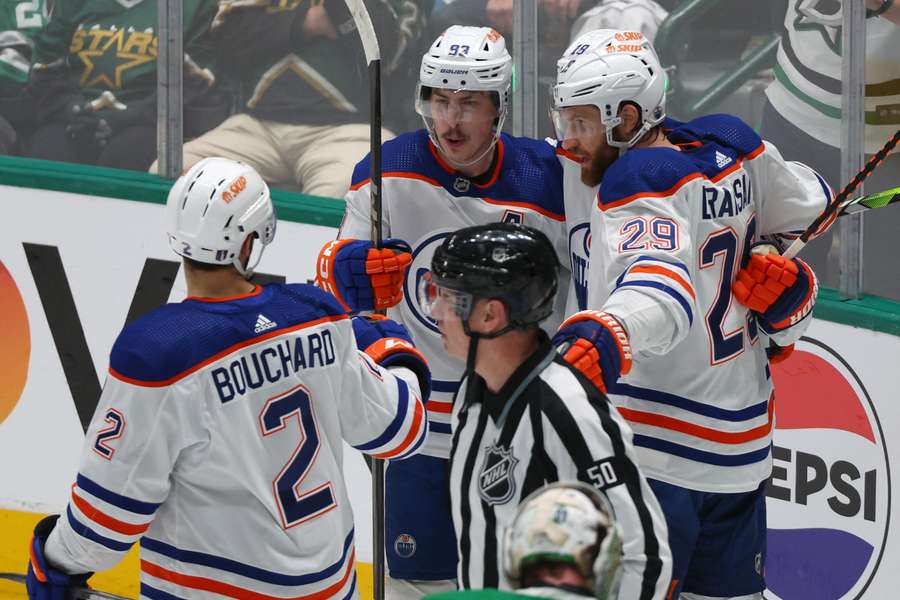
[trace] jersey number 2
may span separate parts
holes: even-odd
[[[731,305],[732,297],[731,286],[735,276],[735,269],[740,265],[740,259],[748,250],[745,245],[752,243],[755,234],[756,220],[754,215],[748,223],[742,255],[738,255],[739,243],[738,234],[730,226],[709,235],[700,248],[700,269],[713,268],[721,257],[721,272],[717,295],[706,315],[706,324],[710,345],[710,362],[714,365],[725,362],[744,352],[744,332],[742,327],[727,333],[723,331],[723,323]],[[752,314],[748,312],[747,331],[752,344],[757,338],[757,326]]]
[[[299,385],[288,391],[267,401],[260,414],[259,419],[262,435],[265,437],[286,429],[289,418],[296,417],[300,428],[300,441],[291,458],[273,482],[273,489],[282,520],[283,527],[287,529],[322,515],[337,506],[330,481],[321,484],[311,490],[301,492],[300,487],[317,457],[320,445],[318,427],[308,391],[304,386]]]

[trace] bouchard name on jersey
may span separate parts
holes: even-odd
[[[47,540],[46,555],[53,564],[74,573],[110,568],[139,539],[141,546],[141,597],[151,599],[233,597],[357,597],[353,517],[343,477],[343,442],[363,452],[386,459],[403,459],[421,448],[428,432],[417,377],[406,368],[383,369],[358,350],[349,318],[333,297],[310,285],[260,285],[247,295],[218,300],[192,298],[160,308],[126,326],[112,347],[109,373],[95,417],[87,432],[84,451],[67,511]]]

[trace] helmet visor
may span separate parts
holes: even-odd
[[[559,108],[551,108],[550,115],[553,122],[557,140],[562,141],[577,139],[583,141],[592,140],[605,136],[605,128],[602,123],[599,109],[591,105]]]
[[[416,112],[430,121],[436,120],[454,123],[479,123],[492,122],[499,117],[499,94],[495,92],[476,91],[463,89],[452,89],[432,88],[420,84],[416,98]]]
[[[468,293],[454,290],[437,285],[434,281],[430,273],[426,273],[421,279],[418,284],[417,296],[421,310],[427,317],[437,320],[444,320],[448,314],[455,314],[460,320],[466,320],[470,315],[473,303],[473,296]]]

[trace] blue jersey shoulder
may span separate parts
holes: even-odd
[[[658,194],[672,190],[685,178],[698,172],[697,165],[684,153],[670,148],[651,147],[631,149],[614,161],[604,174],[598,196],[601,205],[609,205],[638,194]]]
[[[725,114],[714,114],[697,118],[689,122],[682,123],[669,119],[665,125],[669,139],[675,143],[714,143],[731,150],[738,155],[747,155],[756,150],[762,143],[761,138],[750,126],[736,116]]]
[[[333,296],[311,285],[299,284],[273,284],[265,286],[258,294],[222,302],[206,302],[190,299],[180,303],[167,304],[126,325],[114,344],[110,358],[110,368],[128,378],[144,382],[164,382],[169,381],[222,352],[242,343],[253,343],[254,339],[317,320],[347,314]]]
[[[531,204],[560,218],[564,215],[563,188],[563,169],[556,155],[556,147],[544,140],[501,134],[504,152],[502,168],[496,183],[482,188],[483,195],[496,199],[518,201]]]
[[[391,172],[400,172],[424,174],[432,169],[428,144],[429,137],[426,129],[420,129],[415,131],[402,134],[382,144],[382,171],[386,173]],[[356,186],[370,178],[371,174],[371,157],[368,153],[362,160],[357,163],[352,176],[351,186]]]

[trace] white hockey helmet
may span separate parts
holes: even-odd
[[[432,89],[446,89],[456,91],[481,91],[493,93],[497,112],[497,122],[495,126],[494,143],[498,139],[508,112],[513,67],[512,58],[506,48],[506,42],[502,35],[492,28],[454,25],[445,30],[435,41],[422,58],[415,102],[416,111],[422,116],[433,142],[438,145],[434,132],[432,107],[429,98]]]
[[[276,218],[268,187],[259,174],[248,165],[229,159],[214,157],[201,160],[176,180],[167,197],[167,231],[170,245],[177,254],[199,262],[218,265],[232,264],[243,276],[249,277],[262,255],[265,246],[273,240],[276,228]],[[259,252],[246,268],[240,262],[240,250],[247,237],[255,234],[258,239]]]
[[[640,32],[603,29],[589,32],[576,39],[557,63],[557,80],[552,89],[552,104],[551,111],[558,138],[572,137],[570,125],[561,109],[577,106],[592,105],[599,109],[608,145],[627,149],[637,143],[646,132],[664,120],[667,77],[651,44]],[[613,129],[622,122],[618,110],[626,102],[634,103],[641,111],[641,123],[629,141],[614,140]]]
[[[506,529],[503,549],[504,571],[516,589],[522,585],[521,577],[528,566],[543,562],[572,564],[594,587],[595,597],[601,600],[613,600],[617,597],[621,574],[622,538],[610,505],[602,493],[582,482],[568,481],[552,483],[531,493],[520,505],[512,524]]]

